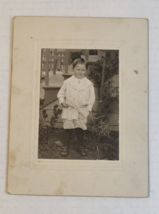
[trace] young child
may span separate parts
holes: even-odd
[[[86,69],[85,60],[81,58],[77,58],[72,64],[72,68],[74,73],[75,74],[66,80],[65,80],[60,90],[59,91],[57,96],[59,100],[59,104],[61,104],[63,108],[62,114],[63,126],[67,133],[67,138],[64,143],[64,147],[62,148],[61,155],[63,156],[67,156],[68,152],[68,148],[70,139],[73,129],[75,129],[75,133],[77,138],[78,144],[78,149],[79,153],[83,156],[87,155],[87,154],[84,148],[83,137],[83,131],[87,129],[86,125],[87,121],[87,116],[88,116],[90,111],[91,111],[95,101],[95,95],[94,90],[93,83],[85,77]]]

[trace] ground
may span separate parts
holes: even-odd
[[[95,137],[89,130],[85,131],[84,136],[84,141],[85,147],[87,151],[87,156],[81,156],[78,152],[77,147],[78,149],[77,142],[74,132],[71,139],[67,157],[62,157],[60,154],[61,148],[63,144],[61,143],[65,141],[65,134],[66,134],[64,129],[57,129],[49,127],[43,127],[39,132],[39,145],[38,158],[43,159],[72,159],[91,160],[95,160],[99,159],[106,160],[119,160],[119,137],[118,132],[113,132],[110,139],[101,139],[99,143]]]

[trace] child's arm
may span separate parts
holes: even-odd
[[[65,103],[66,89],[66,84],[65,80],[62,86],[57,95],[58,101],[59,99],[59,104],[66,108],[69,106],[66,104]]]
[[[95,92],[94,87],[92,84],[90,87],[90,102],[88,106],[87,107],[88,110],[91,111],[93,106],[95,102]]]

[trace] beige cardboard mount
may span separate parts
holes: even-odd
[[[11,194],[44,195],[90,196],[127,197],[148,197],[148,19],[118,18],[86,18],[64,17],[14,17],[13,48],[10,113],[9,132],[9,152],[8,169],[7,192]],[[120,144],[119,148],[120,156],[119,161],[99,160],[54,160],[38,159],[38,134],[39,112],[40,69],[40,53],[42,48],[97,49],[112,49],[119,50],[119,89],[120,93],[119,118],[119,128]]]

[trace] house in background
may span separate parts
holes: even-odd
[[[86,77],[88,77],[92,63],[93,63],[105,56],[105,50],[94,50],[60,49],[42,49],[41,52],[41,69],[40,104],[40,110],[44,109],[47,111],[48,117],[46,122],[49,124],[50,119],[52,115],[52,110],[54,105],[58,105],[57,94],[62,85],[64,80],[68,78],[73,74],[71,66],[72,61],[76,58],[80,56],[84,59],[88,66]],[[109,118],[110,118],[109,122],[112,127],[112,130],[117,131],[119,130],[118,117],[119,119],[119,110],[118,112],[119,107],[117,103],[115,103],[111,106],[112,112]],[[96,101],[94,105],[94,110],[97,110],[99,101],[98,88],[94,84],[96,96]],[[118,79],[119,77],[120,76],[116,75],[113,77],[114,83],[117,87],[119,83]],[[62,121],[59,117],[59,119],[57,122],[56,127],[61,128],[62,128]],[[88,120],[88,128],[91,124],[91,121],[89,117]],[[114,53],[112,50],[112,54]]]

